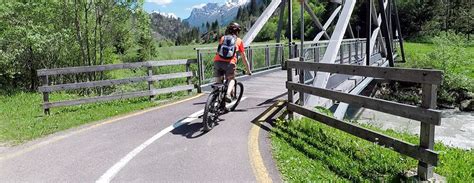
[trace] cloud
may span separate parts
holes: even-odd
[[[201,3],[203,4],[198,4],[193,6],[189,8],[186,8],[186,10],[190,10],[204,8],[202,7],[206,6],[206,3]]]
[[[164,5],[162,6],[172,3],[172,0],[146,0],[146,2],[154,3],[158,5]]]
[[[201,4],[200,4],[192,6],[193,10],[195,8],[202,8],[207,4],[203,3]]]

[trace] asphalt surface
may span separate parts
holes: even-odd
[[[248,98],[240,103],[236,111],[223,115],[218,125],[208,133],[203,133],[200,118],[189,118],[179,126],[150,143],[127,162],[110,178],[114,182],[253,182],[257,180],[250,161],[248,146],[249,142],[249,131],[253,126],[252,121],[272,104],[275,99],[284,97],[286,72],[282,71],[275,71],[253,77],[242,79],[246,90],[243,96]],[[141,113],[137,115],[97,123],[60,133],[16,147],[9,148],[0,154],[0,182],[95,182],[138,147],[154,136],[192,114],[203,109],[207,94],[191,100]],[[281,182],[280,176],[273,161],[268,136],[268,131],[260,129],[259,147],[265,167],[274,182]]]

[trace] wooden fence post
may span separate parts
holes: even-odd
[[[292,68],[288,67],[288,62],[289,64],[288,60],[286,63],[287,73],[287,83],[293,81],[293,77]],[[293,90],[292,90],[287,87],[288,89],[288,96],[287,109],[288,109],[288,105],[293,103]],[[288,110],[288,118],[289,120],[293,120],[294,116],[294,113],[292,111]]]
[[[249,45],[248,50],[249,53],[248,56],[249,54],[248,58],[249,66],[251,71],[253,71],[253,51],[251,47]]]
[[[422,121],[420,131],[420,147],[432,150],[434,150],[434,141],[435,129],[435,125],[427,123]],[[422,107],[427,109],[431,109],[436,108],[437,96],[437,85],[429,84],[422,84]],[[427,180],[433,178],[433,171],[434,165],[419,161],[418,166],[418,175],[421,180]]]
[[[197,91],[198,93],[202,93],[202,87],[201,89],[202,83],[202,74],[201,70],[203,69],[202,64],[201,55],[200,50],[197,50],[197,59],[198,67],[198,71],[196,72],[198,77],[198,82]]]
[[[153,93],[153,84],[154,82],[150,80],[148,82],[148,89],[150,92],[149,100],[151,101],[153,100],[155,96],[151,93]],[[147,74],[150,79],[153,75],[153,71],[151,66],[148,66],[147,69],[148,69],[148,73]]]
[[[48,75],[44,75],[46,76],[42,76],[42,85],[44,86],[48,86],[49,84],[49,80]],[[43,104],[49,102],[49,92],[43,92]],[[44,110],[44,114],[46,115],[50,115],[50,109],[48,108],[44,108],[43,106]]]
[[[199,59],[201,62],[201,71],[200,69],[201,81],[203,82],[206,78],[205,74],[206,64],[204,60],[202,58],[202,53],[199,54]]]
[[[299,83],[303,84],[304,86],[305,82],[305,71],[304,69],[300,69],[299,71],[298,69],[299,75]],[[305,104],[305,93],[300,91],[299,94],[299,104],[302,106],[306,105]],[[299,57],[301,62],[305,62],[304,55],[301,57]]]
[[[190,62],[186,63],[185,68],[186,66],[186,72],[189,72],[190,70],[190,63],[188,63]],[[187,84],[190,85],[191,85],[191,81],[192,77],[190,76],[189,76],[185,79],[187,80]],[[188,90],[188,94],[189,94],[193,91],[192,90],[193,89]]]

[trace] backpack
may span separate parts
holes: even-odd
[[[234,57],[236,53],[236,49],[237,37],[233,35],[225,35],[221,44],[219,44],[217,51],[220,57],[226,59],[230,59]]]

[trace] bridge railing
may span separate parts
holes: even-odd
[[[343,64],[354,64],[361,65],[366,62],[364,60],[366,52],[366,38],[357,38],[355,39],[346,39],[342,41],[340,48],[337,54],[336,63]],[[304,46],[304,56],[305,60],[311,60],[316,62],[320,62],[325,53],[327,47],[329,43],[328,41],[318,41],[316,42],[305,42],[303,48]],[[378,60],[374,58],[381,59],[381,55],[382,51],[379,42],[376,42],[374,52],[373,50],[372,56],[373,58],[371,64]],[[301,45],[299,44],[293,44],[295,48],[292,53],[297,56],[294,57],[299,57]],[[396,43],[396,40],[393,41]]]
[[[255,72],[266,70],[278,67],[280,67],[283,61],[289,58],[287,53],[289,48],[285,44],[279,43],[269,43],[267,44],[257,44],[246,47],[246,54],[251,70]],[[200,85],[211,83],[213,80],[213,62],[214,58],[216,54],[216,48],[195,48],[197,56],[199,80]],[[244,68],[243,64],[240,59],[237,67]]]
[[[418,175],[427,179],[433,177],[433,166],[438,165],[438,153],[434,151],[434,139],[435,125],[441,125],[441,112],[432,108],[436,107],[437,88],[441,84],[443,72],[436,70],[391,68],[340,64],[333,64],[309,62],[302,62],[294,59],[287,60],[287,75],[288,103],[287,108],[290,120],[293,118],[293,113],[297,113],[322,123],[350,134],[385,147],[391,148],[395,151],[413,158],[419,161],[418,170]],[[390,101],[336,91],[324,88],[319,88],[307,85],[302,81],[295,82],[293,79],[294,75],[294,69],[362,76],[369,77],[408,82],[421,83],[422,87],[422,107],[398,103]],[[326,115],[317,111],[312,108],[305,107],[298,104],[293,100],[295,92],[312,95],[379,111],[419,121],[421,122],[420,141],[419,145],[412,144],[380,133],[360,126],[353,123],[349,123]]]
[[[301,45],[294,43],[289,44],[287,43],[264,43],[262,44],[252,44],[246,48],[246,54],[252,71],[255,72],[271,69],[276,67],[285,66],[284,61],[290,58],[294,58],[299,56]],[[206,48],[195,48],[197,57],[198,66],[199,84],[202,85],[212,82],[213,78],[213,60],[216,54],[216,47],[208,47]],[[346,63],[348,62],[353,63],[360,62],[365,53],[365,39],[344,39],[341,48],[338,54],[338,59],[340,63]],[[309,60],[317,58],[317,61],[321,60],[330,41],[318,41],[316,42],[305,42],[303,47],[305,51],[305,58]],[[243,69],[243,65],[240,60],[237,65]],[[380,53],[377,50],[374,55]]]
[[[37,74],[41,79],[43,85],[37,89],[43,94],[43,102],[42,106],[44,110],[45,114],[49,114],[51,108],[66,106],[70,106],[97,102],[148,96],[151,98],[160,94],[171,93],[181,91],[186,91],[191,92],[195,87],[192,83],[192,79],[195,75],[191,70],[191,65],[198,62],[194,59],[190,59],[188,60],[149,61],[145,62],[127,63],[103,65],[46,69],[37,70]],[[89,89],[119,85],[130,84],[134,84],[136,83],[147,83],[147,90],[117,93],[111,95],[90,97],[71,100],[50,102],[49,93],[70,90]],[[129,69],[139,69],[141,68],[146,69],[143,76],[118,79],[100,80],[93,80],[93,77],[86,78],[86,81],[79,81],[74,83],[62,82],[59,84],[52,83],[50,77],[54,76],[77,75],[99,72]],[[185,71],[183,72],[155,75],[153,69],[157,67],[172,66],[176,66],[179,65],[185,65]],[[180,85],[156,89],[153,84],[166,80],[177,79],[184,78],[187,85]]]

